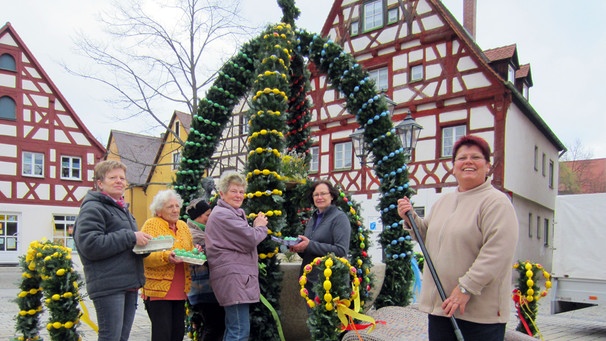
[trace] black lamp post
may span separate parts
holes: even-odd
[[[410,155],[412,154],[412,150],[415,149],[416,145],[420,132],[424,128],[416,122],[408,110],[406,118],[395,127],[397,133],[400,137],[405,154]]]
[[[363,167],[366,163],[366,158],[369,152],[370,152],[367,144],[364,139],[364,128],[357,128],[350,136],[352,140],[352,146],[354,150],[354,154],[358,157]]]

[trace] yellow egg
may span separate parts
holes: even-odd
[[[332,287],[332,283],[328,280],[327,280],[323,282],[323,286],[326,291],[329,291]]]

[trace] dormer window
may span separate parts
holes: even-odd
[[[529,87],[525,82],[522,86],[523,94],[524,98],[528,101],[529,101]]]
[[[383,0],[374,0],[376,1],[371,1],[364,4],[364,32],[383,27],[384,23]]]
[[[509,64],[508,67],[508,81],[509,81],[513,84],[515,84],[515,67],[514,69],[513,65]]]

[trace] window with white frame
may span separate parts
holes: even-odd
[[[61,158],[61,179],[76,180],[81,180],[82,168],[81,158],[77,157],[63,156]]]
[[[177,121],[176,119],[174,126],[174,132],[176,137],[180,137],[180,133],[181,127],[180,121]]]
[[[424,78],[424,69],[422,64],[410,67],[410,82],[414,82],[423,80]]]
[[[515,84],[515,69],[513,65],[509,64],[508,67],[508,81],[509,81],[513,84]]]
[[[355,20],[357,21],[353,21],[350,26],[350,34],[351,36],[355,36],[359,34],[359,21]]]
[[[352,166],[352,160],[353,156],[352,147],[352,141],[347,141],[349,142],[337,143],[334,146],[334,169],[350,169]]]
[[[399,12],[398,7],[394,7],[394,8],[389,9],[387,13],[387,20],[388,24],[390,24],[398,22],[399,18]]]
[[[177,151],[172,154],[173,163],[172,161],[172,169],[175,170],[179,168],[181,161],[181,153],[178,151]]]
[[[15,214],[0,212],[0,251],[17,251],[18,249],[19,221],[19,216]]]
[[[459,138],[463,137],[466,133],[466,125],[461,125],[457,126],[446,127],[442,128],[442,146],[441,151],[442,149],[441,157],[453,157],[453,150],[454,144]]]
[[[311,147],[309,150],[311,158],[309,171],[312,172],[318,172],[319,170],[319,147],[315,146],[317,147]]]
[[[243,112],[239,117],[240,134],[243,135],[247,135],[249,130],[249,126],[247,118],[246,120],[246,116]]]
[[[373,80],[374,80],[376,87],[377,90],[381,91],[385,91],[387,90],[389,85],[389,80],[388,69],[387,67],[383,67],[381,68],[368,71],[369,78]]]
[[[44,153],[28,152],[22,152],[22,176],[44,177]]]
[[[76,250],[73,239],[74,225],[76,219],[76,215],[72,215],[54,214],[53,217],[54,226],[53,239],[53,243],[60,245],[70,248],[75,252]]]
[[[425,216],[425,206],[415,206],[413,208],[415,212],[420,218],[424,218]]]
[[[528,102],[529,98],[529,87],[528,85],[524,83],[522,87],[523,95],[523,96]]]
[[[364,4],[364,31],[366,32],[383,26],[383,20],[384,16],[383,9],[383,0],[374,0],[376,1],[371,1]]]

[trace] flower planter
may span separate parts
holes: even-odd
[[[281,322],[284,335],[286,340],[293,341],[306,341],[311,339],[310,333],[306,323],[308,315],[305,302],[300,295],[300,286],[298,282],[301,263],[299,262],[288,263],[283,260],[280,266],[280,270],[284,273],[280,298],[281,314]],[[370,309],[378,292],[382,285],[385,271],[385,264],[381,263],[373,266],[371,270],[375,277],[375,286],[372,291],[373,301],[367,302],[365,306],[366,310]]]

